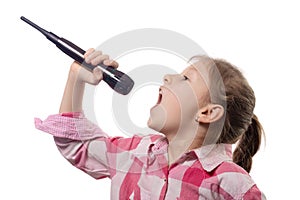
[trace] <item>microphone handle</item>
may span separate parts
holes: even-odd
[[[104,64],[99,64],[95,66],[89,64],[84,61],[84,57],[85,51],[76,45],[66,39],[63,38],[58,36],[51,32],[49,32],[42,28],[37,25],[26,18],[22,16],[21,15],[21,19],[39,31],[44,35],[45,35],[47,39],[54,43],[59,49],[68,55],[84,67],[90,71],[94,71],[92,70],[96,67],[100,67],[102,69],[103,73],[103,80],[113,89],[117,92],[124,95],[127,95],[131,90],[133,88],[134,82],[129,76],[122,72],[117,70],[112,67],[103,65]]]
[[[120,93],[125,95],[129,93],[132,88],[134,83],[133,82],[129,76],[128,76],[124,73],[113,68],[114,67],[107,66],[103,64],[98,64],[98,66],[102,69],[103,73],[103,79],[111,88]],[[78,63],[83,65],[87,70],[92,71],[96,66],[89,64],[84,61],[84,57],[85,51],[73,43],[64,38],[60,37],[56,43],[56,46],[62,51],[66,54],[73,58]]]

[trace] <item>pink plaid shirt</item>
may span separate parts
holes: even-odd
[[[97,126],[88,120],[80,113],[75,113],[76,116],[51,115],[44,121],[39,119],[35,119],[36,128],[49,133],[53,135],[57,146],[64,157],[75,166],[96,179],[106,178],[110,178],[112,183],[111,190],[111,199],[119,199],[123,200],[132,199],[140,199],[144,200],[151,199],[157,200],[168,199],[172,200],[179,199],[191,200],[196,199],[247,199],[256,200],[265,199],[265,197],[255,184],[247,172],[233,162],[231,156],[231,145],[227,144],[209,145],[184,153],[176,162],[169,166],[167,150],[168,144],[166,138],[160,135],[134,136],[132,138],[110,137]]]

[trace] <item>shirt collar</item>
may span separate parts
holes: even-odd
[[[232,145],[230,144],[214,144],[210,145],[207,145],[191,151],[192,153],[193,151],[198,158],[204,170],[208,171],[206,172],[210,172],[213,170],[223,162],[226,161],[232,161]]]
[[[147,152],[152,151],[156,154],[167,153],[168,141],[166,137],[162,136],[159,137],[154,141],[150,144],[148,148],[150,150]]]
[[[220,143],[222,144],[216,144],[206,145],[188,152],[183,155],[184,159],[186,159],[191,156],[193,157],[196,156],[200,162],[202,166],[205,171],[210,172],[220,165],[222,163],[225,161],[232,161],[232,145],[230,144],[226,144]],[[149,149],[150,152],[154,152],[156,154],[162,154],[167,153],[167,149],[168,143],[167,139],[164,137],[159,137],[159,138],[150,144]]]

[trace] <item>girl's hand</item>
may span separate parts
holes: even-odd
[[[94,85],[96,85],[102,80],[103,76],[102,70],[98,67],[94,68],[93,72],[92,73],[79,65],[77,62],[73,62],[71,66],[71,72],[76,74],[77,78],[77,81]],[[95,50],[91,48],[92,49],[87,50],[84,56],[85,58],[85,62],[92,65],[96,66],[101,63],[102,63],[107,66],[110,66],[116,68],[118,67],[118,63],[116,61],[109,59],[109,56],[104,54],[103,55],[101,51],[95,51]]]

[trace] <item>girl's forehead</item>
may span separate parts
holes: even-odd
[[[197,72],[197,70],[194,65],[189,65],[191,66],[186,67],[183,72]]]
[[[203,63],[198,62],[196,63],[195,63],[191,65],[186,68],[185,68],[183,72],[186,73],[196,73],[201,76],[206,76],[206,75],[208,72],[208,65],[202,62]]]
[[[206,85],[209,84],[209,65],[207,63],[203,62],[196,62],[187,67],[183,72],[183,74],[189,74],[196,78],[198,80],[202,82],[205,82]]]

